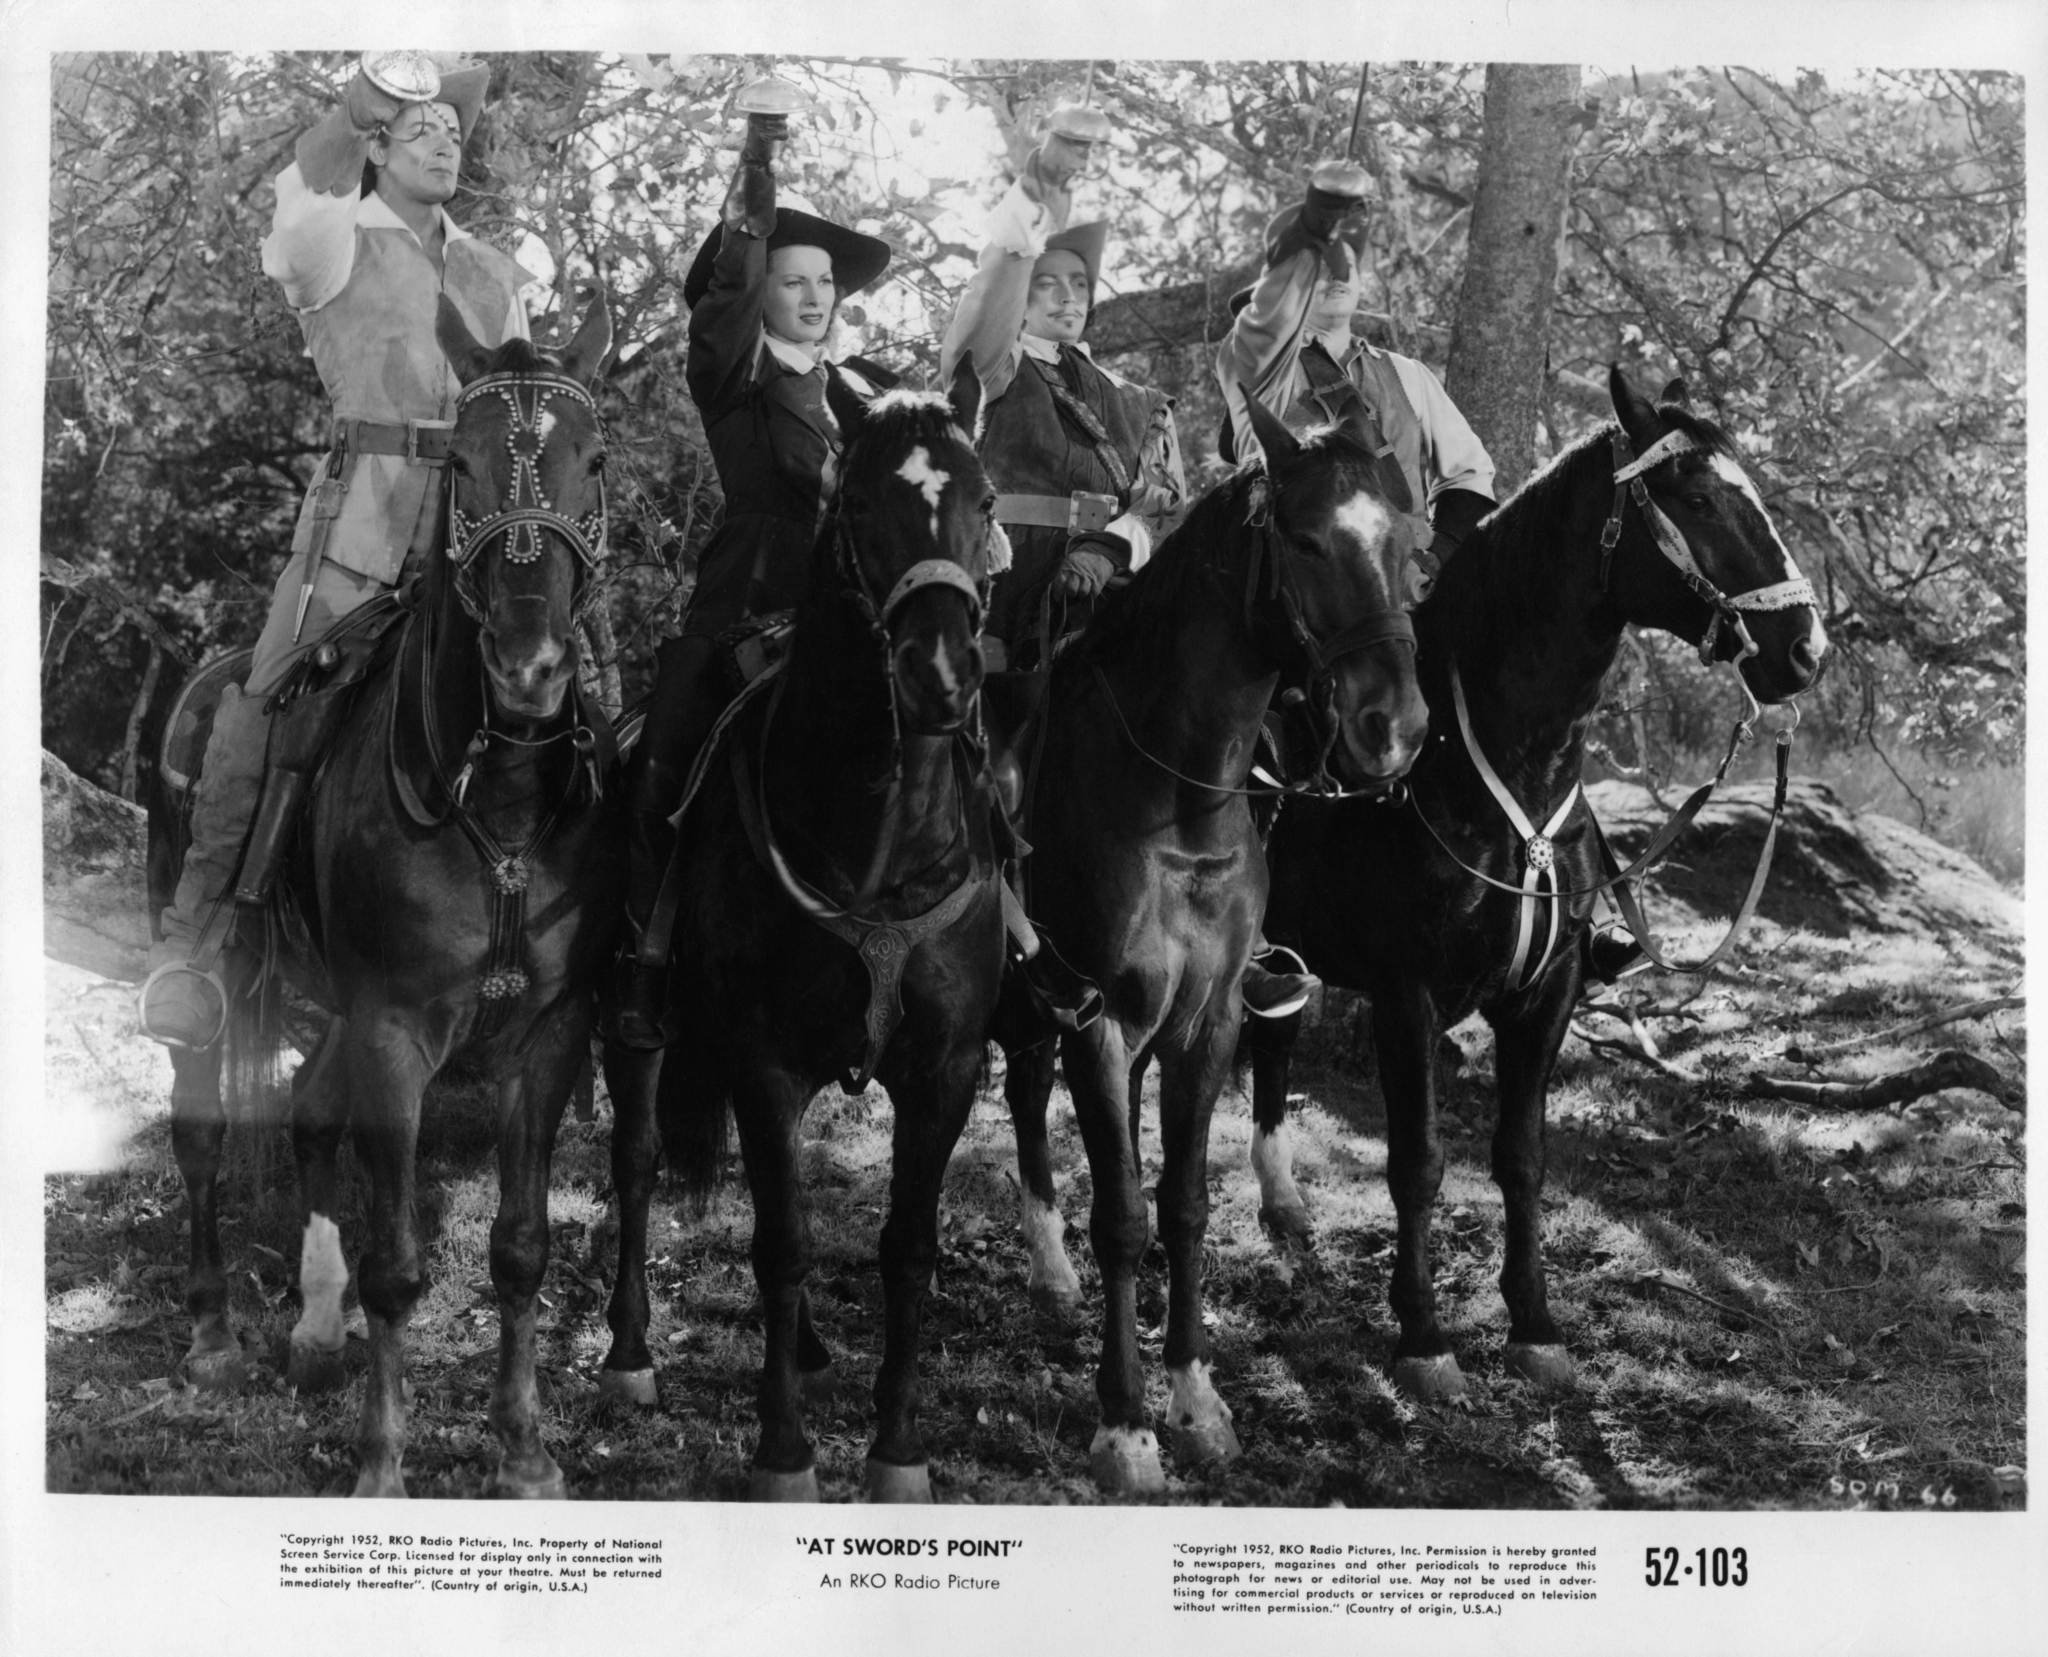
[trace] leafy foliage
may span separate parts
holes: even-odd
[[[1801,564],[1824,588],[1841,662],[1814,700],[1840,731],[1959,751],[2017,753],[2023,689],[2023,174],[2018,81],[1933,70],[1781,79],[1729,68],[1589,84],[1551,339],[1547,442],[1559,447],[1604,414],[1603,365],[1620,359],[1657,384],[1674,371],[1748,444],[1759,482]],[[325,442],[326,408],[291,315],[259,264],[273,178],[349,66],[342,55],[160,55],[63,58],[55,67],[44,511],[45,742],[88,773],[116,777],[137,686],[168,645],[190,658],[252,635],[283,557],[297,500]],[[1266,216],[1351,135],[1380,188],[1371,226],[1378,334],[1441,369],[1449,345],[1482,135],[1478,65],[1402,64],[1359,66],[1315,63],[795,60],[773,65],[817,100],[792,144],[789,186],[823,213],[885,236],[899,253],[888,282],[844,306],[837,351],[863,351],[916,379],[934,368],[939,334],[976,253],[978,224],[1055,103],[1086,95],[1117,121],[1118,151],[1077,210],[1113,218],[1112,294],[1212,280],[1255,253]],[[491,101],[466,153],[457,220],[525,260],[568,311],[582,282],[602,281],[613,302],[621,350],[606,393],[614,450],[613,593],[598,645],[610,690],[644,688],[649,647],[672,624],[720,499],[684,382],[681,277],[721,200],[738,131],[728,100],[767,60],[546,53],[495,57]],[[1213,341],[1165,338],[1114,366],[1176,395],[1192,471],[1214,473]],[[1712,723],[1706,690],[1675,653],[1654,644],[1664,741],[1683,745]]]

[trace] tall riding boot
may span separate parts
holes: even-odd
[[[274,887],[279,865],[297,828],[303,803],[314,775],[353,700],[354,685],[299,695],[274,718],[268,771],[236,886],[237,901],[253,905],[266,904]]]
[[[233,879],[256,807],[263,776],[269,721],[260,696],[244,696],[232,685],[223,692],[210,735],[191,815],[191,837],[172,904],[161,913],[159,942],[151,952],[151,969],[138,994],[142,1033],[167,1045],[201,1049],[211,1046],[224,1028],[227,1008],[224,987],[208,961],[195,966],[192,960]]]
[[[626,908],[627,936],[609,1009],[606,1034],[624,1046],[647,1051],[660,1048],[667,1040],[667,969],[677,889],[676,853],[680,831],[671,821],[681,804],[689,774],[724,705],[716,672],[716,651],[713,639],[688,636],[667,642],[660,651],[657,682],[629,777],[627,806],[629,867]]]

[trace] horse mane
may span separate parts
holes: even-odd
[[[888,452],[899,446],[905,450],[917,444],[958,443],[972,448],[961,431],[951,405],[944,396],[935,393],[903,389],[885,392],[867,404],[866,413],[847,446],[842,463],[842,479],[856,467],[870,463],[869,456],[878,449]]]
[[[1266,483],[1267,474],[1260,462],[1250,460],[1202,495],[1127,585],[1105,596],[1084,631],[1061,654],[1080,663],[1125,659],[1171,643],[1184,610],[1184,595],[1196,581],[1221,577],[1237,544],[1231,537],[1231,525],[1244,526],[1254,508],[1253,491]],[[1339,460],[1369,464],[1372,454],[1340,426],[1315,427],[1300,438],[1303,456],[1329,451]],[[1276,510],[1269,485],[1266,512]]]
[[[1483,649],[1543,613],[1561,590],[1556,574],[1559,559],[1579,554],[1559,532],[1584,490],[1596,494],[1603,516],[1612,501],[1612,439],[1621,427],[1610,419],[1563,449],[1534,474],[1474,530],[1447,565],[1437,590],[1421,611],[1471,648]],[[1740,459],[1733,442],[1717,423],[1677,404],[1659,404],[1658,413],[1669,425],[1685,431],[1704,452]]]

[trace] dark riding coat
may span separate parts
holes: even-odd
[[[804,589],[817,528],[836,491],[838,460],[844,444],[825,392],[829,374],[865,400],[883,388],[873,378],[828,363],[803,372],[770,347],[762,326],[768,255],[766,239],[727,229],[713,266],[712,285],[690,314],[687,379],[701,414],[725,499],[725,518],[704,550],[684,627],[684,635],[713,637],[746,618],[795,606]]]

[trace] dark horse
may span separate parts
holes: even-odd
[[[1677,381],[1654,407],[1616,369],[1609,384],[1617,421],[1569,448],[1479,526],[1416,614],[1421,680],[1437,730],[1409,778],[1411,809],[1290,801],[1268,842],[1273,878],[1265,926],[1333,984],[1368,993],[1387,1118],[1388,1179],[1399,1227],[1389,1298],[1400,1324],[1392,1375],[1401,1390],[1425,1399],[1456,1397],[1465,1385],[1435,1311],[1428,1249],[1430,1216],[1443,1171],[1433,1060],[1440,1033],[1478,1009],[1496,1031],[1497,1118],[1491,1168],[1505,1200],[1506,1367],[1542,1386],[1569,1386],[1573,1368],[1547,1304],[1540,1235],[1546,1096],[1551,1071],[1587,973],[1582,943],[1601,870],[1593,823],[1578,792],[1585,731],[1626,624],[1660,628],[1700,646],[1704,658],[1733,661],[1756,699],[1777,703],[1811,685],[1826,647],[1811,588],[1800,578],[1724,433],[1691,411]],[[1306,1235],[1306,1214],[1291,1177],[1285,1128],[1288,1058],[1300,1015],[1254,1030],[1255,1151],[1265,1218],[1284,1234]],[[1516,804],[1518,827],[1481,765]]]
[[[490,1417],[504,1448],[493,1484],[503,1495],[560,1496],[563,1476],[542,1444],[534,1372],[536,1299],[548,1254],[547,1192],[556,1125],[588,1053],[595,987],[611,955],[620,884],[617,817],[601,787],[611,737],[577,685],[576,611],[588,592],[603,539],[603,430],[588,388],[610,343],[609,315],[600,299],[558,364],[519,339],[487,352],[444,298],[436,333],[463,386],[451,441],[448,539],[428,563],[414,608],[366,678],[317,779],[280,883],[271,936],[285,939],[272,964],[334,1016],[294,1084],[294,1141],[300,1177],[302,1314],[292,1334],[291,1380],[309,1388],[339,1381],[345,1265],[335,1222],[339,1142],[348,1128],[369,1181],[369,1240],[357,1266],[371,1349],[360,1430],[358,1495],[403,1495],[405,1331],[426,1279],[415,1205],[415,1158],[423,1089],[451,1058],[466,1050],[496,1083],[500,1208],[491,1232],[491,1273],[500,1301],[500,1355]],[[193,1258],[188,1289],[195,1368],[235,1358],[214,1218],[223,1122],[220,1049],[174,1055],[174,1144],[193,1210]],[[229,1042],[276,1035],[239,1027]]]
[[[810,1324],[799,1126],[808,1103],[829,1079],[858,1091],[877,1076],[893,1104],[893,1175],[880,1246],[886,1328],[866,1486],[872,1500],[930,1500],[926,1451],[917,1425],[919,1325],[936,1255],[941,1177],[971,1109],[1002,964],[1003,930],[987,768],[975,731],[984,664],[979,636],[988,571],[994,494],[967,438],[941,398],[892,392],[865,409],[851,397],[834,404],[849,442],[784,665],[740,703],[697,767],[686,803],[670,1010],[676,1035],[661,1055],[607,1047],[606,1072],[615,1110],[614,1173],[622,1223],[604,1384],[626,1399],[653,1402],[643,1258],[658,1145],[698,1193],[715,1177],[728,1099],[736,1118],[755,1215],[753,1254],[766,1338],[751,1492],[756,1500],[818,1500],[818,1484],[799,1400],[829,1361]]]
[[[1164,1359],[1171,1384],[1170,1424],[1177,1457],[1200,1463],[1237,1454],[1229,1410],[1210,1381],[1200,1265],[1207,1217],[1207,1137],[1211,1114],[1238,1039],[1240,978],[1258,929],[1268,879],[1245,788],[1264,714],[1283,678],[1319,711],[1339,775],[1358,785],[1391,785],[1411,763],[1427,729],[1404,602],[1421,520],[1393,507],[1363,427],[1348,423],[1300,442],[1253,399],[1250,407],[1267,468],[1242,471],[1204,497],[1125,591],[1113,597],[1054,665],[1030,776],[1030,908],[1048,943],[1103,990],[1104,1016],[1060,1045],[1094,1182],[1091,1236],[1107,1304],[1097,1387],[1103,1413],[1089,1456],[1094,1479],[1113,1494],[1156,1493],[1165,1479],[1146,1411],[1136,1318],[1135,1271],[1148,1237],[1135,1134],[1139,1076],[1155,1056],[1162,1066],[1159,1225],[1171,1272]],[[1036,1294],[1059,1285],[1041,1257],[1060,1246],[1045,1128],[1055,1052],[1049,1043],[1010,1053],[1006,1091],[1017,1128]]]

